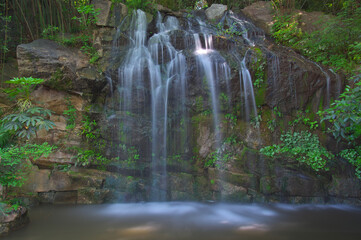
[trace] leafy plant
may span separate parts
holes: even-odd
[[[266,64],[265,58],[263,57],[262,52],[259,48],[254,48],[254,50],[256,54],[256,60],[254,63],[255,75],[255,79],[253,83],[254,87],[259,88],[260,88],[261,84],[264,83],[264,82],[266,78],[266,74],[265,70]]]
[[[84,120],[82,122],[83,126],[82,127],[82,131],[81,133],[85,138],[87,142],[90,142],[98,137],[97,136],[98,131],[96,130],[97,124],[95,120],[91,120],[89,116],[85,115],[83,116]]]
[[[340,95],[339,100],[335,100],[328,109],[318,112],[321,117],[321,122],[326,121],[330,122],[332,125],[328,131],[332,133],[335,138],[339,141],[343,139],[347,141],[351,145],[357,142],[357,141],[361,136],[361,82],[356,83],[354,88],[349,87],[351,86],[346,86],[345,91]],[[359,77],[361,78],[361,74]]]
[[[6,89],[4,90],[8,94],[10,98],[16,99],[17,107],[13,113],[5,115],[2,120],[2,128],[3,132],[13,133],[17,136],[21,138],[25,138],[29,139],[33,136],[36,135],[37,131],[43,129],[48,130],[52,128],[56,125],[46,118],[51,116],[51,111],[37,106],[34,106],[30,98],[30,94],[36,85],[41,83],[45,80],[36,78],[28,77],[29,78],[24,77],[20,78],[15,78],[7,82],[7,83],[15,85],[15,87]]]
[[[41,34],[43,38],[51,40],[57,40],[56,34],[60,31],[58,27],[50,25],[47,26],[47,27],[43,29],[42,34]]]
[[[260,150],[261,153],[272,158],[276,156],[284,156],[292,158],[301,163],[311,167],[315,171],[321,171],[319,170],[327,171],[329,170],[327,166],[327,160],[331,159],[334,156],[329,152],[321,145],[317,136],[307,131],[303,131],[299,132],[288,132],[281,135],[281,144],[273,144],[275,145],[265,147]]]
[[[232,158],[232,154],[230,153],[226,153],[224,152],[219,149],[215,151],[214,151],[207,156],[206,161],[204,165],[204,167],[208,168],[209,167],[215,167],[219,169],[225,169],[226,167],[226,163],[230,161]]]
[[[298,42],[302,39],[303,35],[303,33],[299,25],[298,21],[296,17],[291,15],[278,15],[280,16],[275,16],[274,21],[275,21],[273,25],[272,26],[272,35],[276,41],[276,42],[284,44],[284,45],[293,47],[297,45]]]
[[[74,147],[76,148],[72,148],[76,151],[76,166],[88,166],[93,164],[94,165],[99,165],[100,167],[104,167],[105,165],[111,161],[111,160],[102,155],[100,152],[96,152],[95,150],[91,149],[83,149],[78,147]]]
[[[99,9],[95,9],[94,6],[95,5],[87,4],[83,4],[78,6],[77,5],[76,9],[80,16],[75,16],[71,19],[75,20],[81,24],[81,25],[84,29],[89,27],[97,22],[97,16],[100,14]]]
[[[342,4],[342,8],[335,18],[326,22],[321,23],[323,26],[321,30],[315,31],[310,34],[303,33],[300,28],[296,17],[288,15],[279,15],[275,17],[275,22],[272,28],[272,35],[276,41],[290,47],[294,48],[315,61],[332,67],[337,70],[342,69],[348,72],[351,72],[359,66],[361,59],[361,53],[360,40],[361,28],[358,27],[361,25],[361,6],[359,2],[355,0],[347,0]]]
[[[125,154],[125,160],[122,162],[126,164],[125,165],[124,167],[131,168],[135,168],[136,166],[137,161],[140,159],[140,156],[138,151],[134,146],[128,147],[124,144],[121,144],[120,147]]]
[[[361,179],[361,148],[360,144],[361,138],[361,82],[356,83],[354,88],[347,86],[344,91],[340,96],[340,98],[332,103],[328,109],[318,112],[321,118],[321,122],[328,121],[331,125],[327,132],[331,132],[337,141],[346,141],[348,145],[348,149],[345,149],[340,152],[340,156],[347,160],[351,164],[355,166],[356,176]],[[356,78],[360,79],[361,75]]]
[[[255,128],[259,128],[262,120],[262,116],[260,113],[259,115],[252,117],[251,122],[250,120],[251,125]]]
[[[225,37],[230,39],[234,39],[239,36],[243,36],[241,35],[245,32],[242,31],[242,32],[238,30],[235,24],[233,24],[229,26],[225,25],[221,23],[218,23],[216,26],[217,30],[216,35],[218,36]]]
[[[67,124],[66,129],[73,129],[75,128],[76,112],[77,111],[73,104],[72,103],[69,97],[66,98],[67,109],[65,110],[64,110],[63,114],[67,116]]]
[[[6,188],[11,187],[19,187],[23,185],[26,180],[26,175],[27,177],[29,163],[26,160],[30,159],[31,161],[35,161],[43,156],[46,157],[51,153],[54,147],[45,142],[41,145],[37,144],[26,144],[22,146],[11,146],[7,148],[0,148],[0,185]]]
[[[16,136],[29,139],[35,135],[36,135],[37,131],[42,129],[49,130],[56,125],[51,121],[45,118],[51,115],[51,111],[40,107],[32,107],[22,111],[7,115],[2,119],[3,125],[3,129],[8,132],[15,132]]]

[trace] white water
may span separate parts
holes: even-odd
[[[168,17],[164,23],[162,17],[159,13],[157,20],[157,28],[158,32],[147,41],[147,20],[144,12],[139,10],[133,14],[129,34],[132,41],[124,61],[121,65],[118,71],[119,86],[118,85],[121,104],[120,108],[121,112],[125,112],[129,115],[139,113],[147,114],[149,110],[151,121],[151,157],[152,181],[151,200],[156,201],[161,201],[166,200],[167,180],[167,175],[166,164],[168,144],[173,144],[168,142],[167,138],[168,134],[168,114],[170,91],[174,99],[173,103],[173,107],[180,109],[180,119],[185,115],[186,75],[186,66],[185,57],[172,46],[170,42],[168,32],[178,29],[179,25],[178,20],[173,17]],[[124,121],[123,125],[125,136],[127,131],[134,131]],[[148,85],[150,89],[150,103],[146,102],[146,96]],[[125,144],[130,144],[132,140],[128,140]],[[143,102],[143,106],[138,105]]]
[[[253,85],[250,73],[246,66],[246,62],[247,51],[243,59],[240,63],[241,64],[240,77],[240,83],[243,83],[243,91],[245,106],[245,117],[246,121],[250,121],[252,117],[256,117],[258,116],[254,93]],[[241,88],[242,90],[242,85]]]

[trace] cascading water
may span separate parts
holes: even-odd
[[[121,144],[130,146],[134,144],[134,137],[140,130],[135,129],[132,116],[141,115],[150,122],[149,150],[145,151],[150,161],[150,174],[151,178],[150,195],[150,200],[157,201],[167,200],[167,160],[170,156],[181,155],[188,151],[187,142],[189,138],[188,133],[189,123],[187,107],[187,71],[188,73],[186,58],[181,51],[174,47],[170,37],[171,33],[181,29],[178,20],[174,17],[167,17],[164,22],[161,14],[158,14],[156,24],[157,33],[153,34],[147,41],[147,21],[145,13],[139,10],[133,14],[129,30],[130,45],[118,70],[117,85],[121,117]],[[226,60],[218,51],[213,48],[213,30],[197,17],[195,24],[189,24],[188,30],[181,30],[192,37],[188,48],[194,46],[193,56],[196,60],[198,72],[198,78],[205,82],[206,89],[213,118],[214,148],[217,152],[218,159],[222,157],[221,148],[223,140],[221,128],[221,110],[220,103],[221,93],[226,95],[230,106],[230,88],[231,70]],[[249,120],[251,114],[257,116],[257,112],[254,97],[251,76],[246,66],[246,57],[239,62],[239,70],[243,85],[242,86],[245,104],[246,119]],[[245,25],[241,22],[237,22],[243,29]],[[109,83],[114,83],[109,76]],[[250,41],[248,37],[244,35],[245,39]],[[175,129],[181,129],[181,133]]]
[[[321,71],[325,77],[326,79],[326,107],[329,107],[330,103],[330,75],[325,71],[323,69],[319,64],[315,63],[315,64]]]
[[[243,59],[240,63],[241,67],[240,74],[240,83],[243,83],[243,93],[244,97],[245,113],[245,117],[246,121],[250,121],[252,116],[257,117],[258,116],[254,93],[253,85],[250,72],[247,68],[246,63],[246,61],[247,51]]]
[[[157,24],[157,28],[158,32],[147,41],[147,21],[145,13],[140,10],[134,12],[130,26],[130,34],[131,43],[124,60],[118,70],[118,87],[120,103],[120,111],[122,114],[130,117],[136,114],[142,114],[150,116],[151,128],[149,159],[151,159],[151,184],[150,199],[154,201],[161,201],[166,200],[167,180],[167,174],[166,165],[169,133],[168,127],[175,124],[179,125],[181,121],[186,115],[185,105],[186,85],[186,66],[185,57],[170,44],[168,33],[178,28],[178,19],[169,16],[163,24],[161,14],[158,15]],[[123,119],[121,125],[123,136],[132,135],[128,133],[137,130],[133,129],[132,123]],[[170,106],[173,110],[172,114],[178,116],[173,119],[169,119],[169,110]],[[132,139],[123,139],[123,144],[129,145],[133,144]],[[179,151],[184,151],[184,149],[176,149]],[[177,145],[174,141],[170,143]],[[184,147],[185,143],[180,145]]]
[[[226,22],[242,34],[238,34],[231,51],[222,45],[225,38],[217,35],[215,27],[207,24],[197,17],[181,22],[176,18],[171,16],[163,17],[160,13],[151,25],[154,29],[147,32],[148,25],[145,13],[139,10],[133,13],[128,32],[129,44],[121,58],[116,78],[108,76],[109,87],[117,89],[110,97],[119,99],[119,107],[111,117],[116,116],[120,123],[120,144],[127,147],[121,148],[119,155],[129,147],[136,146],[141,150],[141,158],[146,169],[144,171],[149,179],[148,199],[154,201],[163,201],[171,198],[169,191],[170,187],[169,183],[171,174],[176,171],[179,162],[191,162],[198,153],[194,152],[195,146],[190,144],[198,144],[198,139],[193,138],[194,125],[193,117],[201,117],[203,121],[208,121],[207,115],[211,112],[212,122],[207,141],[207,155],[203,155],[203,160],[212,153],[217,162],[222,160],[223,154],[227,147],[224,140],[226,122],[225,115],[236,112],[240,113],[236,120],[242,118],[247,122],[245,126],[248,130],[254,118],[256,122],[256,129],[247,131],[247,137],[252,136],[255,146],[261,142],[260,131],[258,125],[258,115],[251,73],[247,67],[248,61],[252,64],[253,58],[254,46],[264,38],[264,34],[256,29],[251,23],[240,19],[231,12],[226,14],[222,21]],[[272,76],[268,76],[268,82],[272,81],[275,88],[280,77],[279,57],[260,45],[261,49],[271,55],[271,61],[267,57],[269,71]],[[223,181],[222,171],[228,169],[219,167],[218,176],[219,182]],[[197,99],[201,101],[201,109],[195,109]],[[222,183],[218,183],[218,191],[222,194]],[[220,165],[212,164],[216,168]],[[178,164],[174,164],[174,158]]]

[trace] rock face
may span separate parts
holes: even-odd
[[[211,7],[207,8],[205,12],[208,20],[216,20],[221,18],[224,13],[227,9],[227,7],[226,5],[218,4],[212,4]]]
[[[106,27],[117,27],[120,23],[123,17],[127,15],[128,11],[127,7],[124,4],[120,3],[113,3],[112,1],[106,0],[93,0],[92,3],[94,5],[94,9],[98,9],[99,11],[99,15],[97,16],[97,20],[96,24],[97,26]]]
[[[5,213],[0,212],[0,237],[3,236],[7,235],[10,231],[13,231],[21,228],[28,224],[29,220],[27,209],[23,207],[21,207],[16,210],[15,210],[8,214],[3,214]]]

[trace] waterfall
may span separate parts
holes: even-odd
[[[253,85],[250,73],[246,66],[246,62],[247,51],[243,59],[240,63],[241,64],[240,77],[240,84],[242,81],[243,85],[243,90],[245,109],[245,117],[246,121],[250,121],[251,120],[251,116],[257,117],[258,116],[254,93]]]
[[[326,105],[324,106],[329,107],[330,103],[330,75],[324,70],[323,69],[319,64],[315,63],[315,64],[321,71],[325,77],[326,79]]]
[[[166,200],[167,182],[167,172],[166,163],[168,155],[168,147],[169,125],[174,124],[180,125],[181,118],[185,118],[186,112],[185,108],[186,90],[186,66],[185,57],[173,47],[170,41],[168,33],[179,28],[178,19],[169,16],[163,24],[162,20],[162,16],[158,14],[156,26],[158,31],[147,42],[147,21],[145,13],[138,9],[133,15],[131,22],[129,35],[132,40],[124,60],[118,70],[118,89],[120,101],[120,112],[129,116],[136,114],[144,114],[150,116],[151,126],[150,146],[149,157],[151,160],[151,184],[150,199],[154,201],[162,201]],[[137,130],[133,128],[133,123],[123,120],[121,125],[123,129],[122,133],[126,135]],[[179,121],[169,120],[169,107],[178,113]],[[133,139],[126,139],[124,144],[131,145]],[[169,144],[177,144],[173,142]]]
[[[170,198],[169,191],[169,171],[174,171],[174,167],[169,163],[176,155],[182,159],[190,159],[192,152],[188,142],[192,140],[190,130],[191,121],[189,104],[192,100],[189,95],[193,97],[189,84],[202,85],[203,94],[208,98],[207,105],[212,115],[212,120],[211,132],[214,137],[208,141],[213,143],[211,150],[216,151],[217,164],[223,160],[223,152],[227,149],[223,146],[222,125],[223,114],[229,111],[232,104],[231,97],[231,69],[226,59],[213,47],[214,30],[199,19],[195,18],[188,22],[188,26],[180,23],[177,18],[170,16],[163,17],[158,12],[152,34],[148,29],[146,14],[142,10],[138,10],[133,13],[128,32],[129,45],[123,50],[120,63],[115,74],[107,76],[110,88],[116,90],[110,93],[110,97],[119,99],[115,113],[111,116],[112,120],[119,118],[119,141],[122,146],[119,150],[119,157],[124,159],[127,149],[136,146],[142,149],[142,160],[149,169],[149,201],[164,201]],[[247,52],[243,58],[238,57],[235,65],[240,76],[241,88],[246,113],[244,117],[248,122],[253,116],[258,116],[254,95],[251,75],[246,65]],[[174,37],[179,33],[183,34],[182,38],[186,39],[183,50],[178,50]],[[236,22],[241,28],[247,25],[244,20]],[[218,179],[223,180],[222,172],[223,168],[219,168]],[[244,40],[253,41],[247,36],[247,31],[243,31]],[[192,70],[195,75],[196,82],[188,75]],[[193,60],[194,66],[186,66],[189,59]],[[220,190],[221,196],[223,187],[220,183]],[[234,16],[234,21],[238,20]],[[249,43],[247,47],[253,44]],[[203,114],[199,112],[195,114]]]

